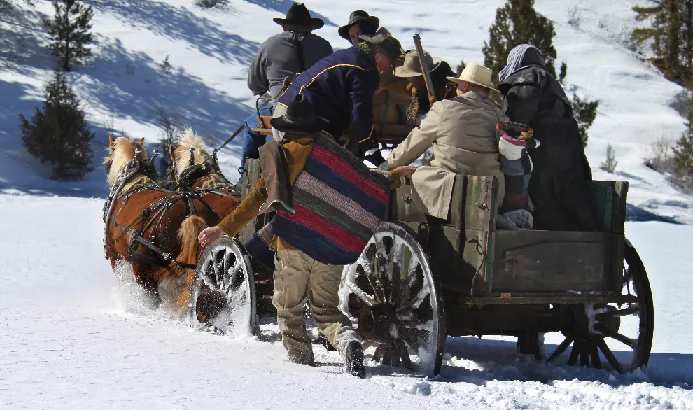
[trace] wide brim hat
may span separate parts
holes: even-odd
[[[466,66],[459,77],[446,77],[451,81],[457,83],[460,81],[466,81],[495,91],[499,91],[493,86],[492,79],[492,70],[486,67],[470,61]]]
[[[294,3],[287,12],[285,18],[274,18],[273,21],[278,24],[285,25],[312,26],[315,30],[323,27],[324,23],[323,19],[312,17],[309,11],[303,3]]]
[[[409,50],[404,55],[404,61],[403,65],[395,67],[394,73],[396,77],[405,78],[417,77],[423,75],[421,67],[420,59],[416,50]],[[424,63],[429,67],[427,68],[431,71],[438,67],[443,60],[440,58],[432,58],[428,52],[424,51],[423,53]]]
[[[386,54],[393,66],[397,60],[403,53],[403,51],[400,42],[394,37],[390,35],[384,34],[377,34],[372,36],[368,35],[361,34],[359,37],[360,39],[375,45],[379,46]]]
[[[328,125],[328,121],[316,115],[311,103],[299,93],[289,104],[285,113],[281,117],[271,118],[270,125],[279,131],[291,134],[310,134],[318,132],[322,130]]]
[[[345,40],[351,41],[349,34],[349,29],[356,24],[362,24],[364,23],[372,26],[374,32],[369,34],[374,34],[379,27],[379,17],[369,15],[368,13],[362,10],[354,10],[349,17],[349,21],[346,25],[342,26],[338,29],[338,33],[341,37],[347,39]]]

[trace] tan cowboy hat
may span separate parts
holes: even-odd
[[[404,64],[395,68],[395,77],[406,78],[421,76],[423,75],[418,54],[415,50],[409,50],[404,55]],[[428,52],[424,51],[423,54],[424,62],[431,71],[435,69],[443,60],[440,58],[432,58]]]
[[[497,91],[493,86],[492,81],[492,70],[484,66],[471,62],[466,65],[459,77],[448,77],[448,80],[458,83],[460,81],[466,81],[473,84],[479,85],[492,90]]]

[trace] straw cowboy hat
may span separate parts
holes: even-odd
[[[492,81],[492,70],[484,66],[482,66],[473,62],[469,62],[466,66],[459,77],[448,77],[449,80],[457,83],[460,81],[466,81],[473,84],[479,85],[492,90],[497,91],[493,86]]]
[[[342,37],[351,42],[349,35],[349,29],[353,26],[357,24],[370,26],[373,30],[363,30],[361,31],[371,35],[375,33],[379,26],[379,18],[375,16],[371,16],[366,12],[362,10],[355,10],[350,14],[348,23],[338,29],[338,34]]]
[[[288,10],[284,19],[280,18],[274,18],[273,21],[278,24],[285,25],[313,26],[314,30],[323,27],[324,23],[323,19],[312,17],[306,6],[302,3],[294,3]]]
[[[409,50],[404,55],[404,64],[395,68],[395,77],[407,78],[421,76],[423,75],[420,62],[420,59],[416,50]],[[424,62],[430,71],[433,71],[443,60],[440,58],[432,58],[428,52],[424,51],[423,54]]]
[[[311,134],[322,130],[327,125],[327,121],[321,118],[316,115],[310,102],[306,99],[301,94],[297,94],[295,98],[288,104],[286,112],[280,117],[272,118],[270,124],[279,131],[291,134]]]

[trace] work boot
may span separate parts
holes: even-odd
[[[364,354],[362,345],[357,341],[351,341],[347,346],[344,356],[345,356],[345,371],[350,374],[365,380],[366,373],[364,362]]]
[[[294,352],[288,351],[288,360],[293,363],[315,367],[315,362],[314,357],[311,350],[311,353],[303,352]]]

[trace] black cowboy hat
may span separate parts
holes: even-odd
[[[291,134],[310,134],[320,131],[326,127],[327,121],[321,118],[316,115],[310,102],[299,93],[289,104],[285,113],[280,117],[272,118],[269,123],[279,131]]]
[[[339,35],[349,41],[351,41],[349,34],[349,29],[356,24],[360,24],[363,33],[373,35],[379,26],[379,17],[371,16],[366,12],[362,10],[355,10],[350,14],[348,23],[338,29]],[[364,30],[364,25],[370,26],[371,30]]]
[[[293,4],[286,13],[286,18],[274,18],[273,21],[278,24],[285,25],[313,26],[314,30],[323,27],[324,23],[323,19],[312,17],[306,6],[302,3],[293,3]]]

